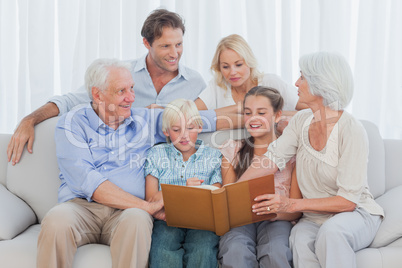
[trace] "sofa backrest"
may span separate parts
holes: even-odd
[[[2,150],[2,152],[0,154],[0,184],[2,184],[5,186],[6,186],[6,182],[7,168],[8,165],[7,160],[7,156],[6,151],[8,144],[10,140],[11,135],[7,134],[0,134],[0,147]]]
[[[376,198],[381,195],[385,192],[385,155],[384,142],[381,136],[377,127],[374,123],[365,120],[361,120],[362,123],[366,130],[369,140],[369,153],[368,170],[367,172],[370,191],[373,195]]]
[[[35,127],[35,139],[33,147],[33,154],[30,154],[25,150],[20,161],[17,165],[13,166],[9,163],[7,169],[7,188],[13,193],[22,199],[32,208],[40,222],[50,208],[57,204],[57,200],[58,188],[61,182],[58,178],[59,172],[56,155],[54,136],[54,131],[58,118],[56,117],[45,121]]]
[[[398,140],[384,139],[385,151],[385,162],[386,190],[389,190],[397,186],[402,185],[402,140]]]
[[[57,204],[57,195],[60,182],[58,177],[59,173],[55,149],[54,131],[58,118],[52,118],[38,125],[35,129],[35,140],[33,149],[34,153],[30,154],[25,151],[19,164],[13,166],[7,162],[6,153],[0,154],[0,183],[5,184],[10,191],[25,201],[34,211],[40,223],[49,209]],[[368,178],[370,190],[376,198],[384,193],[386,187],[385,180],[385,154],[384,143],[379,133],[378,129],[373,123],[366,121],[362,121],[369,137],[370,147],[368,167]],[[199,137],[208,145],[216,148],[223,144],[228,138],[235,139],[242,138],[245,134],[243,129],[219,131],[212,133],[201,133]],[[387,184],[387,188],[402,184],[400,173],[393,175],[391,182]],[[0,135],[0,148],[6,148],[10,135]],[[397,144],[401,149],[395,156],[402,160],[402,141],[398,139]],[[394,164],[393,170],[401,169],[397,163],[397,159],[392,159]],[[395,145],[390,141],[389,146]],[[387,170],[387,176],[391,175]]]

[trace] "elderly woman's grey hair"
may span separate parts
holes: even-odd
[[[352,71],[348,63],[344,57],[338,53],[326,52],[315,52],[317,53],[308,54],[301,57],[299,61],[300,71],[307,81],[311,94],[323,97],[323,104],[335,110],[343,110],[350,102],[353,96],[354,86]]]
[[[95,87],[101,90],[101,91],[105,91],[108,87],[109,82],[108,78],[110,70],[115,68],[118,69],[125,69],[130,72],[131,65],[129,62],[125,62],[117,59],[111,59],[101,58],[94,61],[87,69],[85,75],[85,87],[91,100],[92,100],[92,88]]]

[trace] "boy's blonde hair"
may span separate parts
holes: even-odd
[[[176,99],[168,104],[164,110],[162,117],[162,131],[165,132],[169,130],[177,120],[181,120],[186,123],[190,122],[197,126],[197,127],[202,128],[203,124],[200,114],[194,102],[195,101],[184,99]],[[170,140],[167,136],[167,141],[170,142]]]

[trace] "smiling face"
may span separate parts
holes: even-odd
[[[228,83],[233,87],[237,87],[242,86],[246,82],[250,80],[250,75],[251,71],[250,68],[246,65],[245,61],[238,53],[231,49],[224,49],[221,53],[219,58],[220,66],[220,70],[223,76],[227,83]]]
[[[135,94],[133,89],[134,83],[131,74],[127,69],[121,68],[112,68],[109,73],[108,78],[108,86],[106,90],[102,91],[95,88],[93,91],[94,101],[99,105],[99,116],[106,124],[115,129],[127,118],[131,115],[131,106],[135,99]]]
[[[183,31],[179,28],[164,27],[161,37],[153,41],[152,45],[144,38],[143,40],[144,44],[149,51],[147,59],[147,64],[152,64],[151,68],[156,68],[163,72],[178,72],[178,66],[183,50]]]
[[[245,99],[244,108],[244,116],[245,126],[250,135],[257,139],[263,139],[274,135],[274,123],[280,120],[281,113],[279,112],[275,114],[270,101],[267,97],[261,96],[249,96]]]
[[[185,160],[189,157],[196,152],[195,146],[198,136],[201,131],[201,127],[200,127],[188,120],[184,118],[179,118],[173,123],[171,127],[164,132],[165,136],[169,137],[171,142],[175,147],[179,151],[182,153]]]

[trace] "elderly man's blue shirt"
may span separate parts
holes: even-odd
[[[64,202],[77,197],[86,199],[90,202],[94,192],[101,183],[108,180],[132,195],[144,199],[145,193],[144,165],[148,150],[155,144],[166,141],[162,129],[162,109],[133,108],[129,117],[115,130],[106,125],[98,116],[89,104],[83,107],[71,111],[60,118],[55,130],[56,150],[60,173],[61,185],[59,189],[58,202]],[[200,111],[204,121],[214,122],[215,113],[211,111]],[[215,131],[214,127],[208,131]]]

